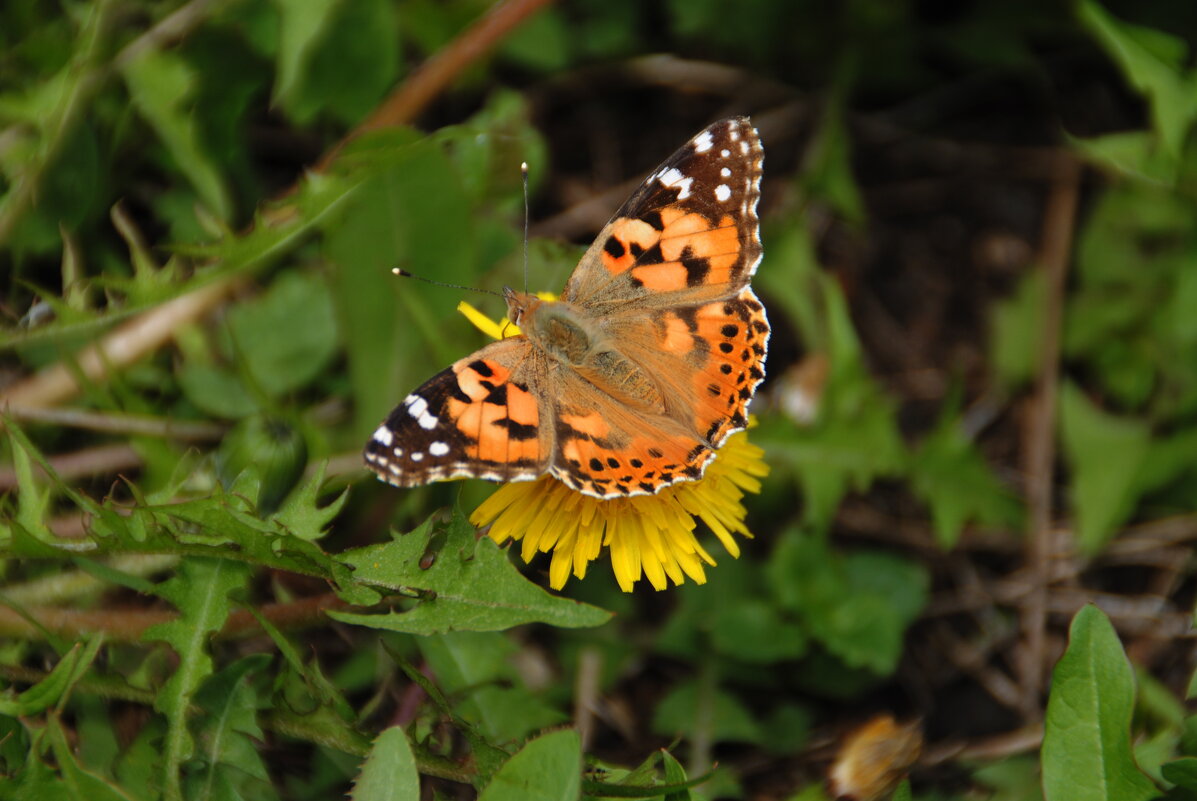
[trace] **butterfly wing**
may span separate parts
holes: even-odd
[[[532,480],[546,471],[552,452],[552,428],[541,424],[547,418],[542,406],[546,393],[541,389],[545,374],[543,358],[523,336],[492,343],[441,372],[410,394],[376,430],[364,449],[365,464],[383,480],[397,486],[411,486],[458,477],[475,477],[501,481]]]
[[[567,282],[562,298],[601,315],[736,296],[754,274],[762,254],[756,210],[764,153],[757,133],[746,117],[724,119],[703,130],[658,167],[604,227]]]
[[[665,414],[650,414],[611,402],[611,397],[575,373],[564,372],[561,377],[561,390],[554,406],[555,457],[549,471],[553,476],[579,492],[599,498],[610,498],[653,494],[674,482],[698,479],[713,454],[712,448],[697,440],[687,426]]]

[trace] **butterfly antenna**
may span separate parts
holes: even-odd
[[[529,262],[529,219],[530,215],[529,208],[529,170],[527,162],[521,162],[521,169],[523,189],[524,209],[525,213],[524,228],[524,293],[527,294],[528,290]]]
[[[444,282],[426,278],[412,273],[402,268],[396,267],[391,270],[396,276],[409,278],[429,284],[446,288],[475,292],[503,297],[501,293],[489,290]]]

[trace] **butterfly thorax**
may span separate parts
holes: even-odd
[[[645,410],[663,411],[665,407],[663,396],[656,384],[642,368],[622,354],[598,322],[567,301],[547,301],[529,294],[506,289],[504,295],[508,305],[508,318],[519,326],[530,342],[552,359],[574,371],[614,399]]]

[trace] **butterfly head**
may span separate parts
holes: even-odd
[[[523,327],[526,321],[533,317],[536,309],[546,302],[533,294],[522,292],[505,286],[502,293],[508,307],[507,318],[517,326]]]

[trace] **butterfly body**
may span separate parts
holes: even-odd
[[[509,316],[522,333],[491,344],[455,363],[408,396],[377,430],[365,448],[366,464],[384,480],[402,487],[465,475],[503,481],[530,480],[548,473],[581,492],[600,498],[652,494],[679,481],[696,480],[727,436],[747,425],[746,407],[762,377],[769,329],[763,308],[748,283],[761,257],[756,208],[763,150],[746,118],[731,118],[708,126],[656,170],[602,230],[569,279],[558,301],[546,301],[526,293],[504,290]]]

